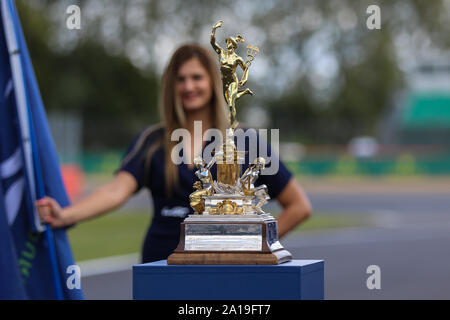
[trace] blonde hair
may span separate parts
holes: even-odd
[[[166,189],[167,193],[171,194],[173,187],[177,185],[179,179],[177,166],[171,160],[171,152],[173,148],[178,142],[170,140],[171,134],[175,129],[187,126],[185,112],[181,102],[176,92],[176,84],[178,71],[182,64],[193,58],[197,58],[202,65],[207,71],[211,79],[213,92],[211,102],[213,121],[212,126],[220,130],[224,133],[228,123],[228,118],[226,105],[224,100],[222,83],[218,65],[214,56],[205,48],[197,44],[187,44],[178,48],[172,56],[163,74],[160,94],[159,99],[159,104],[162,120],[163,118],[165,132],[163,142],[165,149],[165,167]]]

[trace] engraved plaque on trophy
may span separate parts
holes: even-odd
[[[197,169],[196,174],[199,179],[194,185],[195,190],[190,196],[190,204],[196,213],[189,216],[181,224],[180,241],[173,254],[168,257],[167,263],[172,265],[201,264],[235,265],[254,264],[278,264],[292,260],[292,255],[278,242],[277,221],[269,214],[264,212],[261,208],[269,198],[266,185],[254,187],[254,183],[265,166],[265,159],[260,157],[256,159],[240,177],[240,164],[246,151],[236,149],[234,141],[234,130],[238,124],[236,120],[235,101],[245,94],[254,94],[249,88],[242,89],[247,80],[249,67],[259,49],[253,46],[247,46],[247,62],[235,53],[238,42],[245,42],[241,36],[226,38],[226,51],[215,43],[215,30],[223,25],[221,20],[212,28],[211,43],[214,49],[219,56],[225,99],[229,108],[230,126],[226,131],[226,137],[221,149],[215,153],[213,158],[207,165],[202,158],[193,159]],[[213,180],[210,169],[214,163],[217,167],[217,181]],[[236,74],[237,65],[243,69],[243,76],[239,82]]]

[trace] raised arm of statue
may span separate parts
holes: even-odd
[[[213,48],[216,52],[217,54],[221,54],[223,51],[223,50],[216,42],[215,33],[217,28],[221,27],[223,22],[221,21],[223,20],[219,20],[219,22],[213,27],[211,35],[211,44]]]

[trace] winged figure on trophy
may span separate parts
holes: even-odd
[[[218,45],[215,37],[216,29],[222,26],[223,22],[221,20],[212,28],[211,39],[211,45],[219,57],[220,69],[221,70],[224,96],[230,111],[230,125],[234,130],[238,124],[236,120],[236,111],[235,106],[236,100],[246,94],[253,95],[253,92],[248,88],[243,89],[242,87],[246,84],[248,77],[249,66],[259,50],[256,46],[247,46],[247,61],[244,62],[243,58],[237,55],[235,51],[239,42],[245,42],[244,38],[240,35],[226,38],[226,51]],[[235,71],[239,65],[243,71],[243,76],[239,82]]]

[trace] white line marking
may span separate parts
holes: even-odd
[[[77,263],[81,270],[81,278],[86,277],[105,274],[122,271],[131,270],[133,265],[140,263],[140,254],[136,253],[131,254],[123,255],[108,257],[84,261]]]

